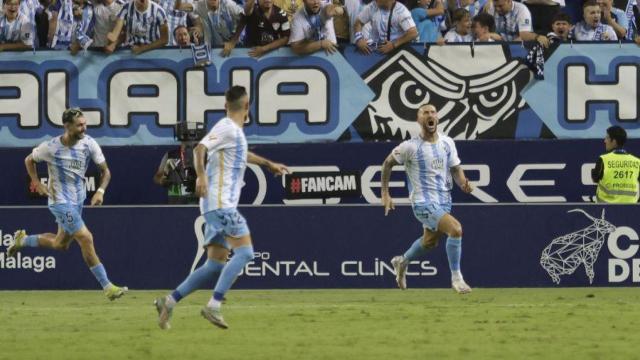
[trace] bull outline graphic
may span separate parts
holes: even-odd
[[[585,271],[591,285],[594,279],[595,274],[593,268],[603,244],[607,237],[616,230],[616,226],[605,220],[605,209],[602,210],[602,215],[600,219],[594,217],[590,215],[582,209],[572,209],[567,212],[581,212],[594,223],[577,231],[554,238],[549,245],[546,246],[542,252],[540,260],[540,264],[552,279],[554,283],[559,284],[561,275],[572,275],[582,263],[584,265]]]

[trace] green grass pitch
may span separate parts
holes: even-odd
[[[198,312],[210,295],[209,291],[198,291],[182,301],[174,311],[171,330],[159,330],[153,300],[167,291],[132,291],[119,301],[109,302],[99,291],[0,291],[0,359],[358,359],[640,359],[638,336],[640,329],[640,288],[573,288],[568,289],[475,289],[471,295],[461,296],[445,289],[373,290],[281,290],[231,291],[222,311],[231,328],[227,331],[212,327]]]

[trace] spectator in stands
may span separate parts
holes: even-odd
[[[92,4],[88,3],[84,0],[73,0],[73,10],[74,24],[72,34],[72,42],[70,48],[72,56],[74,55],[81,49],[86,50],[92,43],[95,21],[94,12],[94,8]]]
[[[155,49],[163,47],[167,44],[169,36],[168,33],[167,16],[163,9],[157,4],[149,0],[132,0],[124,5],[118,15],[118,19],[114,28],[107,36],[109,43],[105,49],[106,53],[112,53],[115,49],[121,39],[120,34],[123,28],[125,28],[125,44],[131,47],[132,54],[138,54]]]
[[[31,49],[33,45],[33,39],[32,26],[26,15],[20,13],[20,0],[3,0],[3,13],[0,17],[0,51],[7,50],[24,50]]]
[[[602,10],[602,15],[601,19],[602,23],[611,26],[614,30],[618,39],[623,39],[626,37],[629,26],[629,22],[626,13],[622,10],[613,6],[613,0],[597,0]]]
[[[531,15],[527,7],[521,3],[515,2],[512,0],[493,0],[493,5],[489,10],[489,14],[494,16],[496,27],[496,33],[500,37],[492,36],[495,40],[512,41],[533,41],[539,36],[533,32]]]
[[[303,0],[274,0],[274,5],[278,6],[281,9],[285,11],[288,17],[290,24],[292,24],[293,18],[295,14],[298,10],[304,6]]]
[[[36,21],[38,21],[41,19],[44,12],[43,9],[38,0],[20,0],[20,13],[26,16],[29,20],[31,28],[32,37],[33,41],[36,48],[38,46],[37,29],[38,25]],[[0,9],[0,14],[2,11]],[[43,15],[46,17],[46,14]]]
[[[490,2],[486,0],[448,0],[448,9],[451,13],[457,9],[462,8],[468,11],[471,17],[472,18],[481,13],[485,10],[485,6]]]
[[[609,25],[603,24],[601,21],[601,9],[596,0],[587,0],[583,6],[583,14],[584,20],[577,23],[572,30],[572,34],[571,37],[579,41],[604,41],[617,40],[617,36],[613,28]]]
[[[273,4],[273,0],[258,0],[257,5],[254,0],[247,0],[245,7],[248,9],[239,24],[234,36],[230,41],[230,47],[224,47],[223,56],[228,56],[238,40],[241,32],[246,26],[246,34],[245,45],[252,48],[248,52],[251,57],[258,58],[267,53],[286,45],[289,41],[290,25],[286,12]]]
[[[304,6],[296,12],[292,22],[289,43],[293,52],[299,55],[310,54],[322,50],[329,54],[337,52],[337,41],[333,24],[333,17],[337,15],[341,15],[344,11],[342,7],[334,4],[324,4],[319,0],[304,0]]]
[[[47,11],[49,15],[49,28],[47,44],[48,47],[53,49],[66,50],[70,45],[72,40],[73,24],[73,7],[72,0],[55,0],[48,6]]]
[[[445,34],[444,38],[438,39],[438,44],[442,45],[446,43],[473,42],[473,37],[471,33],[471,21],[469,13],[465,8],[459,8],[453,11],[452,18],[453,27]]]
[[[479,42],[491,42],[496,41],[491,38],[491,33],[495,32],[495,22],[493,17],[485,13],[480,13],[473,18],[472,25],[473,37],[474,35],[474,41]]]
[[[526,4],[544,5],[565,7],[565,0],[523,0],[522,2]]]
[[[552,22],[552,32],[548,33],[547,36],[551,42],[558,41],[563,42],[568,40],[572,25],[570,16],[566,13],[560,12],[554,18]]]
[[[424,42],[436,42],[440,36],[438,17],[445,14],[445,7],[441,0],[418,0],[416,6],[411,11],[412,17],[417,29],[419,36],[417,41]]]
[[[526,5],[530,12],[532,17],[532,21],[533,31],[540,34],[545,34],[551,31],[551,27],[553,19],[557,13],[561,11],[561,9],[564,5],[564,1],[552,0],[525,0],[521,1]]]
[[[597,202],[602,203],[624,203],[637,204],[639,198],[640,160],[635,156],[627,152],[624,148],[627,138],[627,134],[625,130],[619,126],[611,126],[606,130],[606,134],[604,142],[606,153],[598,158],[596,165],[591,174],[593,182],[597,184],[596,197]]]
[[[124,2],[121,0],[100,0],[94,4],[94,20],[95,18],[93,41],[92,46],[103,48],[109,44],[107,37],[108,33],[115,27],[118,18],[118,14],[122,8]]]
[[[343,7],[343,12],[339,15],[335,15],[333,18],[334,29],[336,37],[338,44],[350,44],[350,29],[349,16]],[[339,6],[343,5],[344,0],[332,0],[332,4]]]
[[[184,25],[179,25],[174,29],[173,34],[174,44],[175,46],[184,47],[190,47],[192,42],[191,39],[189,32],[186,26]]]
[[[179,2],[172,0],[154,0],[162,7],[166,14],[169,33],[169,40],[167,44],[169,46],[174,46],[176,42],[174,36],[174,30],[179,26],[187,26],[187,12],[194,10],[190,0],[186,0]]]
[[[360,52],[364,54],[370,54],[373,48],[381,53],[386,54],[403,45],[414,40],[418,37],[418,32],[410,12],[403,4],[393,0],[376,0],[365,7],[359,15],[355,25],[355,32],[356,44]],[[363,25],[371,22],[371,29],[370,38],[364,38],[364,34],[361,32]]]
[[[212,47],[229,47],[233,48],[230,42],[238,26],[241,16],[245,10],[239,5],[232,0],[200,0],[195,3],[194,14],[198,16],[194,18],[196,29],[193,35],[199,39],[201,38]]]
[[[355,23],[359,14],[365,6],[371,2],[371,0],[344,0],[344,8],[349,18],[350,43],[355,44]],[[363,27],[361,31],[365,38],[369,38],[370,28],[370,24],[368,24]]]

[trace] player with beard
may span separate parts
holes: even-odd
[[[452,180],[466,193],[472,192],[473,188],[464,174],[453,139],[437,132],[438,118],[436,107],[430,104],[424,104],[417,110],[417,120],[422,132],[412,139],[404,141],[392,151],[384,161],[382,169],[382,204],[385,209],[385,216],[395,207],[389,193],[389,184],[391,169],[397,165],[404,165],[410,184],[410,198],[415,217],[423,224],[424,231],[422,236],[416,240],[403,255],[395,256],[391,261],[396,273],[396,279],[399,289],[406,289],[406,274],[409,263],[423,256],[431,249],[436,247],[442,234],[447,234],[446,251],[451,272],[452,287],[457,293],[464,294],[471,292],[471,288],[465,282],[460,270],[462,227],[459,221],[451,215],[451,190],[453,186]]]
[[[99,145],[92,137],[86,135],[86,119],[79,109],[68,109],[62,115],[64,134],[42,143],[25,158],[25,165],[31,181],[31,187],[41,195],[48,195],[48,206],[58,224],[57,234],[47,233],[27,236],[25,230],[18,230],[14,236],[14,243],[8,249],[7,255],[12,257],[25,247],[40,247],[58,250],[67,250],[74,239],[79,245],[85,262],[104,290],[108,300],[114,300],[122,296],[129,289],[113,285],[108,279],[105,268],[98,257],[93,244],[93,236],[82,220],[83,203],[86,197],[86,192],[84,178],[89,160],[93,161],[101,171],[100,185],[91,199],[91,205],[102,205],[104,194],[111,177],[105,158]],[[36,162],[47,162],[49,178],[48,187],[41,183],[36,168]]]

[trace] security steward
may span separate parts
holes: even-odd
[[[600,156],[591,174],[594,182],[598,184],[596,194],[596,200],[600,203],[614,203],[618,204],[633,203],[637,203],[639,198],[640,159],[626,151],[623,147],[627,139],[627,134],[625,130],[619,126],[612,126],[607,129],[607,134],[604,141],[607,153]]]

